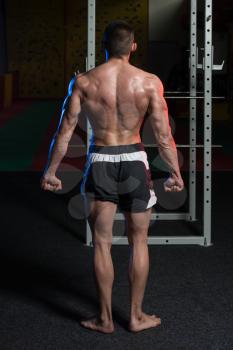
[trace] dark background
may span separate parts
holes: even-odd
[[[63,181],[63,193],[54,193],[41,191],[39,181],[46,163],[50,143],[58,124],[63,100],[67,92],[68,82],[75,71],[85,71],[85,64],[87,36],[87,1],[57,0],[0,0],[0,277],[0,350],[48,350],[106,349],[216,350],[229,350],[233,348],[232,328],[233,322],[233,283],[232,274],[233,260],[232,199],[233,161],[233,106],[232,102],[233,78],[233,5],[231,0],[213,0],[213,30],[214,64],[225,63],[222,71],[213,71],[213,96],[222,97],[213,100],[212,136],[214,146],[212,152],[212,247],[185,245],[150,246],[150,271],[145,301],[145,312],[159,314],[164,322],[160,328],[135,335],[128,332],[129,305],[127,276],[128,246],[114,246],[112,250],[116,276],[113,292],[113,314],[116,321],[116,333],[109,337],[80,328],[78,321],[95,313],[99,309],[92,271],[93,247],[85,245],[86,227],[79,195],[79,186],[86,157],[86,128],[83,119],[73,136],[66,155],[59,168],[58,175]],[[135,29],[138,48],[131,61],[135,65],[158,75],[164,83],[166,97],[178,92],[188,96],[189,86],[188,58],[190,23],[189,0],[96,0],[96,65],[101,64],[104,58],[100,43],[104,28],[111,20],[124,19],[130,22]],[[189,148],[178,148],[180,167],[185,184],[185,191],[165,199],[162,184],[166,175],[155,148],[147,147],[148,157],[158,199],[157,212],[179,212],[188,210],[189,172]],[[197,218],[194,222],[155,220],[150,224],[149,235],[157,236],[161,235],[176,236],[203,235],[203,148],[197,148]],[[167,99],[173,135],[177,144],[189,144],[189,99]],[[198,0],[197,46],[202,49],[204,37],[204,1]],[[197,100],[197,144],[203,144],[203,100]],[[142,132],[143,141],[147,144],[155,143],[150,127],[145,123]],[[203,70],[198,70],[197,91],[203,96]],[[114,234],[124,234],[124,226],[114,225]],[[200,50],[199,64],[203,58]]]
[[[85,71],[87,48],[87,1],[39,0],[32,1],[24,0],[0,0],[0,129],[1,155],[0,170],[43,170],[50,141],[60,116],[62,102],[67,92],[68,83],[75,71]],[[189,93],[189,66],[190,2],[181,0],[151,1],[130,1],[96,0],[96,66],[105,60],[104,54],[101,50],[101,40],[104,29],[109,21],[120,18],[128,21],[134,27],[138,49],[131,59],[132,64],[157,74],[163,82],[165,89],[165,97],[167,92],[185,92],[186,97]],[[233,122],[232,89],[233,46],[232,3],[228,0],[222,1],[213,1],[213,30],[214,64],[220,64],[225,61],[222,71],[213,71],[213,96],[221,97],[213,100],[213,143],[223,147],[213,149],[214,169],[232,169],[232,126]],[[177,144],[189,144],[189,99],[167,99],[170,121],[174,127],[174,136]],[[204,1],[198,1],[197,24],[197,45],[199,49],[198,63],[202,63],[204,32]],[[197,100],[197,143],[203,144],[203,100]],[[81,122],[82,128],[76,131],[70,144],[86,144],[85,124]],[[203,95],[203,70],[197,69],[197,89],[199,96]],[[145,125],[143,141],[147,144],[155,142],[150,131]],[[181,157],[185,159],[183,169],[188,169],[188,151],[183,148]],[[72,160],[67,158],[66,161],[73,164],[75,155],[82,158],[83,154],[72,149]],[[202,164],[202,153],[198,158]]]

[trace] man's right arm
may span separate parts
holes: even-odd
[[[149,91],[149,99],[148,114],[148,118],[152,127],[158,146],[160,156],[166,163],[168,165],[171,176],[170,182],[167,187],[165,184],[165,190],[171,190],[178,191],[183,189],[183,181],[180,172],[177,153],[176,145],[173,137],[171,131],[171,129],[168,117],[168,110],[166,102],[163,96],[164,92],[163,86],[161,81],[155,75],[151,80],[151,85]]]

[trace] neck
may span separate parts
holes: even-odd
[[[113,62],[122,62],[127,63],[129,62],[130,54],[126,56],[116,57],[114,56],[106,57],[106,61]]]

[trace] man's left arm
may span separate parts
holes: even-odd
[[[79,115],[81,111],[81,106],[79,92],[77,86],[77,80],[76,75],[71,81],[69,85],[67,98],[66,96],[63,104],[61,116],[57,130],[51,142],[49,152],[47,164],[45,168],[41,183],[41,187],[46,190],[57,190],[62,188],[61,182],[55,175],[58,168],[61,162],[67,151],[69,142],[71,138],[76,126],[78,122]]]

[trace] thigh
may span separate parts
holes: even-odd
[[[89,196],[95,197],[95,200],[104,201],[108,202],[109,201],[113,202],[118,203],[117,185],[116,173],[117,175],[117,170],[114,163],[105,161],[93,161],[89,167],[84,177],[84,185],[82,188],[82,194],[86,193],[88,197]],[[100,156],[99,154],[96,155]]]
[[[90,225],[92,233],[93,239],[93,243],[105,242],[110,243],[112,242],[112,232],[115,214],[117,209],[117,204],[110,201],[92,200],[90,203],[89,210],[88,221]]]
[[[148,230],[151,218],[151,213],[152,209],[150,208],[142,212],[130,212],[124,211],[123,213],[125,218],[126,224],[126,230],[129,244],[132,244],[134,240],[147,240],[148,234]]]
[[[151,178],[151,173],[149,168],[146,168],[145,163],[140,160],[133,160],[135,161],[123,162],[121,166],[120,179],[120,183],[118,184],[119,202],[119,207],[121,211],[139,212],[143,212],[155,204],[157,199],[154,192],[153,187],[153,182]]]

